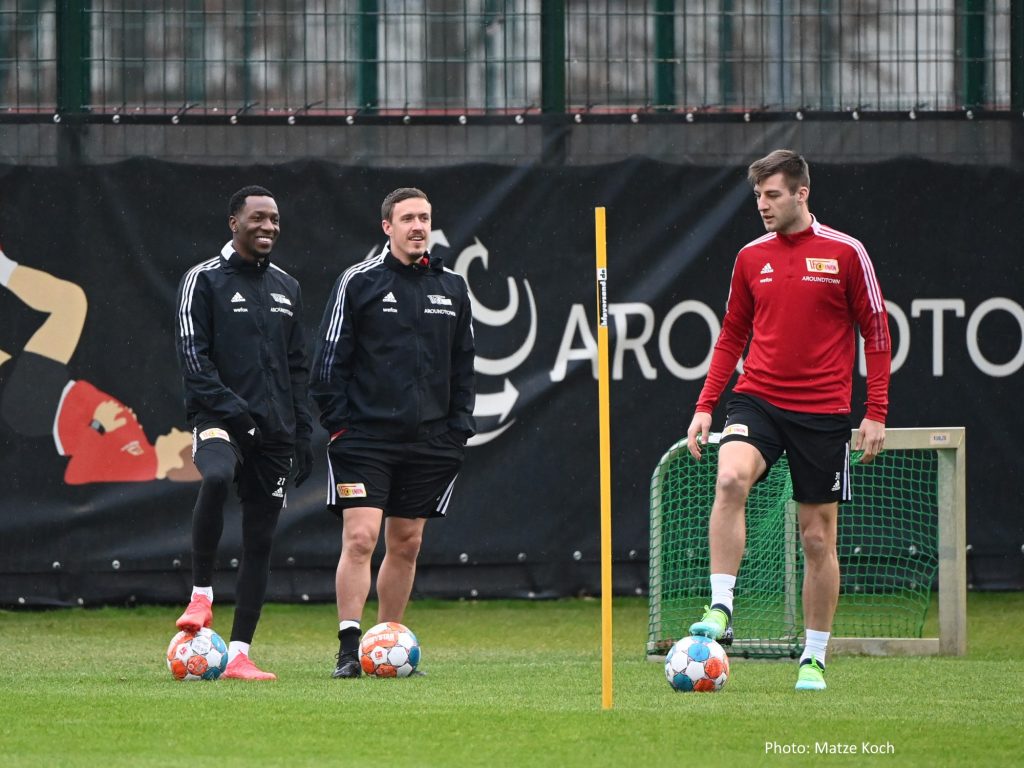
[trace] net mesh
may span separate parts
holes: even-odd
[[[853,502],[840,507],[837,547],[841,573],[840,596],[832,632],[837,637],[920,638],[938,570],[938,458],[935,450],[887,450],[869,464],[861,464],[855,452],[852,463]],[[707,444],[701,463],[690,457],[684,438],[664,455],[651,480],[650,614],[647,652],[663,655],[701,615],[709,597],[708,519],[714,497],[718,444]],[[746,549],[735,589],[734,644],[729,654],[750,657],[797,657],[801,651],[802,611],[800,601],[803,565],[788,465],[783,455],[764,481],[754,486],[748,499]]]

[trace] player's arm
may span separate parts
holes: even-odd
[[[452,375],[448,427],[453,432],[460,433],[466,440],[476,432],[476,425],[473,413],[475,402],[475,346],[472,325],[472,310],[468,292],[464,285],[462,296],[462,308],[460,309],[452,351]]]
[[[296,424],[296,441],[309,441],[312,431],[312,419],[309,406],[309,376],[308,343],[303,320],[304,314],[301,289],[296,285],[296,299],[293,305],[294,314],[288,348],[288,360],[293,400],[293,406]]]
[[[850,278],[847,282],[848,288],[848,299],[864,340],[864,350],[867,373],[867,397],[865,417],[861,423],[854,449],[863,451],[862,463],[870,463],[882,450],[884,445],[891,363],[891,340],[889,332],[887,310],[871,261],[862,245],[857,257],[850,261]]]
[[[347,389],[352,377],[352,359],[355,347],[353,322],[354,316],[350,294],[352,281],[343,282],[344,274],[337,279],[328,301],[318,330],[309,388],[310,393],[320,412],[320,422],[332,438],[349,426],[350,410]]]
[[[296,488],[302,485],[311,474],[314,459],[311,444],[312,422],[309,406],[309,367],[307,351],[307,342],[303,319],[303,307],[300,287],[296,285],[295,301],[293,303],[293,315],[288,350],[288,361],[295,422],[294,472],[293,480]]]
[[[733,374],[744,349],[749,339],[753,320],[753,298],[743,274],[740,261],[738,256],[732,276],[725,314],[721,331],[714,347],[708,373],[697,401],[693,418],[687,432],[687,445],[691,454],[699,461],[702,454],[700,446],[706,443],[711,424],[711,414]]]
[[[186,399],[202,410],[228,422],[242,418],[249,418],[248,403],[224,384],[210,356],[214,331],[206,281],[200,275],[194,283],[184,278],[178,289],[176,304],[176,350],[184,386]]]

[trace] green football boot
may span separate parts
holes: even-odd
[[[798,679],[795,686],[795,690],[823,690],[827,687],[824,678],[824,666],[816,659],[812,658],[802,662],[799,668]]]
[[[729,626],[729,616],[721,609],[705,606],[705,612],[702,618],[690,626],[689,630],[690,636],[703,636],[717,641],[726,634],[726,631]]]

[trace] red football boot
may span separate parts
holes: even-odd
[[[229,663],[220,678],[225,679],[258,680],[276,680],[276,674],[261,670],[251,661],[245,653],[240,653]]]
[[[204,627],[210,627],[213,619],[212,606],[211,600],[204,595],[194,595],[184,613],[177,619],[176,624],[179,629],[195,633]]]

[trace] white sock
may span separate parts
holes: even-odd
[[[213,603],[213,591],[212,586],[203,587],[197,586],[193,586],[191,598],[194,598],[198,595],[202,595],[208,598]]]
[[[717,573],[710,574],[711,592],[711,605],[721,605],[727,608],[731,617],[733,609],[733,592],[736,581],[736,576],[731,574]]]
[[[827,644],[831,633],[827,632],[805,629],[805,647],[800,658],[801,664],[805,659],[815,658],[824,668],[825,662]]]
[[[344,620],[339,622],[339,631],[344,631],[344,630],[353,628],[358,631],[361,631],[361,626],[359,621],[349,620]]]
[[[0,248],[0,285],[7,286],[11,275],[14,270],[18,265],[17,263],[7,257]]]
[[[238,641],[230,641],[228,649],[228,659],[229,663],[235,659],[240,654],[248,656],[250,648],[250,643]]]

